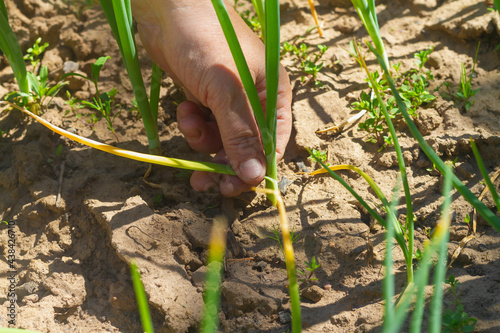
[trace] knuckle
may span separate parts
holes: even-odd
[[[259,137],[254,134],[250,129],[243,129],[239,131],[235,131],[233,136],[229,137],[224,144],[226,151],[236,152],[238,155],[251,156],[256,154],[260,147],[260,141]]]

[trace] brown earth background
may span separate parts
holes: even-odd
[[[277,213],[261,195],[248,193],[235,198],[196,192],[189,187],[189,172],[155,166],[149,180],[161,187],[153,188],[141,181],[148,165],[99,152],[61,137],[15,110],[0,113],[0,219],[16,221],[17,327],[46,332],[137,332],[142,331],[127,263],[133,258],[139,264],[157,332],[196,332],[202,311],[203,276],[206,270],[207,246],[213,218],[224,213],[230,221],[228,252],[222,287],[221,332],[286,332],[290,327],[289,302],[284,261],[277,242],[269,238],[272,227],[278,225]],[[355,114],[349,107],[367,87],[365,75],[346,50],[354,36],[359,40],[368,37],[349,0],[321,0],[316,8],[324,28],[324,37],[305,31],[314,26],[307,1],[289,0],[281,2],[282,41],[301,41],[313,46],[320,44],[329,46],[319,78],[326,87],[317,90],[312,83],[301,85],[298,64],[291,56],[283,58],[294,86],[293,133],[279,172],[291,226],[299,237],[294,245],[299,270],[314,256],[322,266],[315,272],[318,280],[302,289],[302,304],[304,332],[375,332],[381,329],[383,310],[381,281],[383,277],[384,230],[372,221],[342,186],[330,177],[298,175],[303,169],[314,170],[316,164],[308,160],[306,147],[327,151],[330,164],[352,164],[367,172],[388,197],[399,173],[394,149],[367,142],[367,133],[350,124],[339,135],[314,133],[318,130],[342,122]],[[481,42],[472,88],[480,88],[474,105],[466,112],[438,95],[435,101],[418,110],[417,124],[427,140],[444,160],[455,161],[455,173],[477,196],[483,190],[482,180],[467,140],[475,138],[490,174],[497,171],[500,159],[500,60],[495,48],[500,42],[500,18],[484,0],[378,1],[377,10],[383,38],[392,63],[401,62],[402,72],[414,66],[413,53],[435,46],[427,67],[436,75],[430,91],[446,81],[457,87],[463,62],[470,73],[477,44]],[[54,81],[70,70],[90,75],[90,66],[99,56],[112,56],[101,71],[100,90],[118,89],[114,107],[118,143],[102,119],[93,127],[85,123],[91,110],[81,109],[82,117],[71,111],[64,93],[53,99],[42,118],[80,135],[135,151],[147,152],[147,141],[142,124],[132,109],[133,92],[118,50],[100,5],[86,7],[79,1],[7,0],[10,21],[24,52],[39,37],[50,44],[42,59]],[[500,332],[500,236],[479,216],[478,231],[449,270],[461,283],[457,291],[466,312],[477,319],[476,332]],[[416,218],[416,246],[421,249],[429,228],[435,227],[440,211],[442,179],[401,122],[397,127],[406,162]],[[175,111],[184,94],[165,76],[162,83],[159,127],[163,150],[168,156],[194,160],[209,160],[188,147],[177,127]],[[0,225],[0,327],[8,327],[7,227]],[[454,191],[449,255],[469,232],[464,220],[472,207]],[[5,57],[0,57],[0,97],[18,88]],[[361,177],[343,170],[340,174],[363,197],[376,202],[376,197]],[[90,100],[94,88],[85,81],[72,77],[67,89],[73,97]],[[396,290],[401,291],[407,278],[401,250],[394,248]],[[148,82],[151,62],[138,40],[139,56]],[[453,309],[453,297],[445,291],[444,309]],[[366,58],[371,70],[379,69],[373,56]],[[493,201],[487,195],[483,201],[494,210]],[[399,208],[399,220],[404,221],[405,206]]]

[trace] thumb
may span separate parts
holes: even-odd
[[[200,84],[207,89],[205,96],[207,96],[206,101],[207,106],[211,109],[217,121],[224,149],[229,162],[241,180],[248,184],[256,185],[262,181],[265,175],[265,167],[266,163],[260,137],[260,133],[248,100],[244,91],[242,84],[237,75],[234,71],[224,66],[216,66],[211,68],[205,77],[207,82]]]

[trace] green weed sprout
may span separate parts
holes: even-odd
[[[457,295],[456,289],[460,286],[460,282],[451,274],[447,282],[450,286],[450,290],[453,294],[454,300],[455,311],[450,309],[446,309],[443,317],[443,332],[446,333],[458,332],[462,332],[466,333],[474,331],[477,319],[469,316],[464,310],[464,306],[462,305],[460,300]]]
[[[404,117],[408,127],[413,136],[417,141],[422,150],[441,173],[444,174],[447,167],[445,163],[433,150],[425,140],[419,131],[408,112],[407,108],[400,95],[396,87],[389,70],[388,61],[385,56],[385,50],[382,54],[379,50],[381,41],[380,32],[381,31],[367,28],[376,47],[367,42],[367,46],[375,55],[384,72],[385,77],[396,100],[397,105]],[[451,174],[452,183],[454,188],[474,207],[497,232],[500,232],[500,219],[489,209],[453,174]],[[370,16],[376,15],[374,5],[370,5],[374,12]],[[368,6],[360,8],[356,8],[358,12],[364,8],[367,10]],[[352,0],[355,5],[358,1]],[[371,36],[373,32],[375,35]],[[366,17],[368,14],[364,14]]]
[[[408,257],[405,257],[408,271],[408,282],[413,282],[413,274],[412,259],[414,248],[414,229],[413,210],[411,196],[407,176],[405,164],[401,148],[398,141],[395,129],[390,116],[384,103],[380,92],[373,77],[370,72],[358,47],[357,43],[353,43],[356,59],[366,72],[373,90],[376,96],[384,116],[393,141],[398,163],[406,201],[407,212],[406,217],[405,232],[408,239]],[[373,31],[381,35],[377,25]],[[374,9],[374,1],[372,0],[369,2],[373,4],[373,11]],[[363,13],[362,9],[357,9],[359,13]],[[383,43],[380,46],[385,51]],[[376,17],[376,13],[372,14]],[[366,14],[365,16],[371,16]]]
[[[62,77],[64,78],[70,76],[77,76],[86,79],[93,83],[96,92],[92,102],[85,101],[81,101],[81,104],[95,110],[106,120],[108,128],[114,135],[117,141],[119,141],[113,126],[112,122],[116,116],[112,118],[111,111],[111,105],[118,91],[114,88],[107,92],[100,93],[98,83],[100,72],[105,63],[111,57],[107,56],[103,56],[98,58],[95,63],[91,63],[91,77],[76,73],[69,73]],[[69,103],[72,108],[74,108],[77,100],[70,99]]]
[[[51,86],[48,80],[48,69],[46,65],[42,65],[39,71],[39,75],[36,75],[32,72],[27,72],[28,79],[30,86],[30,92],[28,95],[32,103],[31,108],[37,114],[39,109],[43,114],[46,103],[47,98],[51,99],[47,102],[49,103],[56,94],[68,83],[64,81],[60,81]],[[9,99],[17,96],[17,93],[7,95]],[[24,94],[20,93],[19,96],[24,97]]]
[[[11,92],[6,95],[6,100],[15,100],[20,105],[29,107],[35,113],[43,112],[46,100],[50,97],[49,104],[52,99],[67,83],[62,80],[53,85],[49,85],[47,66],[42,65],[37,68],[40,62],[39,56],[46,48],[48,44],[39,45],[41,38],[38,38],[33,46],[27,50],[27,55],[19,57],[20,49],[19,44],[9,25],[0,18],[0,31],[2,35],[0,38],[0,49],[5,53],[14,72],[20,91],[18,92]],[[33,68],[31,72],[26,70],[25,60],[30,60]],[[1,16],[4,18],[4,8],[3,0],[2,1],[2,12]],[[27,87],[24,86],[24,80],[28,81]]]
[[[444,82],[443,85],[447,88],[447,92],[441,92],[442,98],[453,100],[456,106],[460,106],[461,109],[468,111],[476,101],[471,98],[481,89],[472,89],[472,81],[475,70],[480,43],[478,43],[472,69],[470,75],[467,74],[467,71],[464,63],[461,64],[460,80],[457,92],[453,92],[451,86],[449,82]]]
[[[134,290],[136,296],[137,304],[143,328],[143,332],[148,333],[153,333],[154,331],[151,316],[149,310],[148,302],[143,283],[142,282],[140,273],[136,263],[131,261],[130,267],[132,279]]]
[[[35,74],[36,72],[36,68],[40,62],[39,56],[40,58],[40,56],[45,50],[49,45],[47,42],[41,45],[40,46],[41,40],[42,40],[40,36],[35,42],[33,46],[27,49],[24,58],[26,60],[30,60],[33,69],[32,69]]]
[[[270,229],[267,230],[270,231],[274,234],[272,236],[266,235],[266,237],[271,239],[277,242],[278,246],[282,253],[284,259],[285,257],[285,251],[281,240],[280,233],[280,227],[276,225],[272,225],[274,226]],[[290,230],[290,239],[292,243],[292,244],[299,240],[300,236],[300,235],[295,233],[294,230]]]
[[[309,54],[310,49],[311,47],[304,43],[302,43],[298,46],[292,43],[284,42],[281,47],[280,52],[281,56],[288,53],[294,55],[299,63],[299,67],[302,72],[301,79],[301,83],[305,84],[305,83],[310,81],[305,79],[308,75],[313,82],[314,80],[315,87],[320,88],[324,87],[323,83],[317,79],[317,75],[323,67],[324,63],[318,63],[328,49],[328,46],[324,45],[317,45],[318,50]]]
[[[264,5],[263,0],[252,0],[253,7],[255,11],[255,13],[250,10],[239,11],[238,8],[244,5],[243,3],[240,3],[240,0],[234,0],[234,9],[238,11],[240,16],[247,25],[262,39],[264,35],[263,28],[265,24],[264,18],[265,18],[263,11],[264,9]]]
[[[307,273],[303,271],[297,270],[299,273],[305,276],[305,278],[301,279],[302,285],[310,283],[311,281],[315,281],[319,280],[317,278],[313,278],[315,271],[322,265],[317,262],[317,261],[314,255],[310,262],[305,261],[306,266],[305,270],[309,273]]]
[[[416,68],[412,68],[404,73],[399,72],[400,63],[393,66],[397,74],[394,79],[398,82],[400,94],[408,109],[409,114],[415,118],[417,115],[417,110],[422,104],[432,102],[436,97],[428,91],[429,81],[432,81],[434,78],[430,70],[424,71],[424,66],[428,59],[428,55],[432,52],[433,47],[430,47],[414,54]],[[358,111],[366,110],[368,115],[367,119],[359,124],[358,128],[370,133],[367,141],[374,143],[381,143],[383,137],[383,144],[380,150],[393,144],[392,135],[386,135],[385,118],[380,105],[379,101],[374,93],[370,93],[362,92],[358,101],[352,103],[351,108]],[[402,117],[394,97],[390,91],[387,81],[380,75],[378,71],[371,73],[373,81],[383,98],[383,102],[387,110],[391,119],[397,119]],[[350,53],[353,57],[357,58],[355,45],[351,41],[350,45],[351,49]],[[371,89],[373,90],[372,84],[370,79],[366,79]]]
[[[472,69],[470,75],[467,75],[467,71],[464,64],[462,64],[461,69],[461,73],[459,87],[458,91],[455,95],[463,104],[466,111],[468,111],[475,101],[471,101],[471,99],[480,89],[472,89],[471,84],[472,86],[472,80],[474,73],[477,60],[478,50],[479,52],[480,42],[478,45],[475,56]]]

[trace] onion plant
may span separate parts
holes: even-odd
[[[221,285],[224,262],[224,258],[226,250],[227,218],[218,215],[214,220],[209,248],[208,269],[205,280],[205,291],[204,299],[205,307],[201,327],[201,332],[207,333],[216,332],[218,331],[219,321],[219,314],[221,291]]]
[[[409,306],[416,295],[415,309],[411,322],[411,332],[419,332],[421,327],[425,294],[425,288],[428,279],[429,271],[435,252],[439,249],[439,257],[434,276],[435,293],[431,305],[429,332],[441,332],[442,284],[444,280],[445,262],[447,253],[446,248],[451,217],[449,212],[450,198],[450,190],[452,185],[477,210],[494,229],[500,232],[500,219],[477,198],[453,173],[424,139],[418,130],[407,110],[406,106],[396,88],[389,69],[389,63],[381,37],[376,17],[374,0],[352,0],[354,5],[370,36],[376,47],[367,42],[367,46],[375,55],[385,74],[386,79],[392,91],[399,109],[402,113],[411,132],[424,152],[437,168],[445,177],[444,201],[441,218],[435,230],[431,242],[425,243],[422,259],[413,282],[409,282],[396,307],[387,304],[392,301],[394,291],[393,282],[387,280],[384,284],[384,298],[386,302],[386,313],[384,324],[384,332],[398,332],[407,314]],[[472,143],[472,148],[485,179],[490,180],[474,144]],[[386,262],[386,279],[391,279],[390,267],[392,266],[390,258]],[[490,181],[488,185],[493,196],[495,203],[499,206],[498,197]],[[388,227],[387,240],[392,239],[391,235],[393,223],[387,223]],[[370,73],[365,65],[362,65],[370,79]],[[388,214],[388,219],[393,218],[392,214]]]
[[[243,53],[223,0],[211,0],[225,36],[250,103],[261,134],[266,160],[266,184],[268,197],[273,204],[279,208],[284,250],[289,282],[289,289],[292,311],[292,332],[301,332],[300,298],[293,251],[284,205],[279,193],[277,182],[276,146],[277,120],[277,99],[279,76],[280,38],[280,23],[279,0],[265,0],[264,14],[265,18],[265,31],[264,35],[266,64],[266,112],[265,115],[258,94]]]
[[[385,74],[385,78],[389,84],[397,103],[398,107],[401,111],[407,123],[410,130],[422,149],[440,172],[444,174],[446,170],[446,166],[423,138],[407,111],[407,108],[395,86],[394,81],[389,70],[390,67],[383,42],[381,38],[378,22],[375,10],[375,4],[374,0],[352,0],[353,3],[375,46],[374,48],[369,42],[367,44],[371,51],[376,55],[377,59]],[[385,117],[392,136],[393,137],[404,188],[407,208],[407,222],[406,226],[408,238],[408,248],[410,256],[407,259],[407,269],[412,269],[411,261],[408,261],[413,255],[413,221],[412,204],[409,189],[408,182],[406,178],[406,170],[399,145],[397,142],[397,137],[386,109],[382,108]],[[500,232],[500,219],[469,191],[466,186],[452,173],[450,176],[453,185],[477,210],[496,230]],[[356,43],[354,43],[357,59],[365,70],[369,79],[373,79],[360,53]],[[376,85],[372,81],[372,86],[381,106],[383,106],[381,99],[380,92],[376,89]],[[408,281],[412,282],[408,273]]]
[[[445,173],[445,179],[443,193],[445,199],[441,211],[441,216],[431,240],[425,244],[423,254],[418,268],[415,273],[415,281],[409,284],[400,298],[396,305],[393,303],[395,289],[394,284],[394,277],[391,271],[393,266],[392,255],[392,245],[393,232],[392,223],[387,222],[386,241],[386,256],[384,261],[385,271],[385,275],[383,285],[383,296],[385,304],[384,317],[383,332],[388,333],[396,333],[401,331],[401,327],[408,314],[408,309],[412,302],[414,302],[414,311],[410,323],[410,332],[420,332],[422,324],[425,302],[425,288],[428,282],[430,270],[436,253],[438,253],[438,259],[435,266],[433,282],[434,288],[433,297],[430,306],[430,316],[428,328],[428,333],[441,332],[441,316],[443,289],[443,284],[445,277],[447,250],[447,246],[449,235],[449,227],[451,219],[450,209],[451,199],[451,177],[452,171],[447,169]],[[394,214],[389,214],[388,219],[393,218]]]
[[[276,142],[277,138],[277,108],[279,73],[280,43],[280,25],[279,0],[255,0],[254,4],[264,25],[266,76],[266,112],[264,113],[258,94],[240,45],[223,1],[219,0],[212,0],[213,5],[227,41],[260,130],[266,162],[266,186],[270,189],[266,192],[273,205],[277,205],[280,212],[286,263],[289,280],[289,286],[292,309],[292,326],[294,332],[301,332],[300,305],[300,299],[292,244],[291,244],[284,206],[279,193],[277,182]],[[200,162],[195,162],[159,156],[160,150],[160,144],[157,130],[158,98],[161,75],[161,70],[154,64],[150,98],[149,102],[139,65],[133,32],[130,0],[100,0],[101,4],[119,46],[136,98],[144,123],[149,143],[150,155],[133,152],[107,145],[91,140],[83,138],[52,125],[36,115],[20,107],[21,110],[55,132],[74,140],[107,152],[132,159],[179,168],[234,175],[234,170],[228,165]]]
[[[367,42],[369,49],[373,52],[385,74],[385,77],[391,89],[396,100],[397,105],[404,117],[410,131],[419,144],[420,147],[441,173],[444,174],[447,166],[425,140],[419,131],[408,112],[406,106],[397,90],[389,68],[390,66],[381,37],[376,16],[374,0],[352,0],[353,3],[375,46]],[[470,203],[477,209],[478,213],[484,217],[486,221],[492,225],[494,229],[500,232],[500,219],[489,209],[453,174],[451,174],[452,183],[455,189]]]
[[[220,23],[237,68],[239,75],[252,108],[260,131],[266,159],[266,175],[272,179],[277,179],[276,151],[277,97],[279,74],[279,55],[280,51],[279,44],[280,37],[279,28],[279,1],[265,1],[265,11],[266,79],[266,94],[267,98],[265,115],[252,77],[225,5],[222,0],[212,0],[213,5]],[[270,181],[266,181],[267,187],[274,188],[274,182]],[[272,195],[268,198],[275,204],[276,200]]]
[[[21,93],[28,95],[30,91],[25,61],[17,39],[9,23],[6,8],[3,0],[0,0],[0,48],[5,55],[13,71]]]
[[[398,107],[401,111],[408,127],[413,136],[417,141],[422,150],[441,173],[444,174],[447,167],[444,162],[430,146],[425,140],[408,113],[406,106],[396,89],[394,81],[391,76],[388,67],[384,64],[382,56],[378,52],[371,44],[367,43],[367,44],[370,49],[376,56],[378,61],[385,73],[387,80],[396,100]],[[453,186],[477,211],[497,232],[500,232],[500,219],[488,208],[460,181],[456,175],[451,174],[451,178]]]
[[[381,96],[381,92],[378,90],[373,78],[369,71],[356,42],[351,44],[354,47],[356,59],[365,70],[374,92],[377,97],[382,112],[386,120],[395,149],[402,182],[404,191],[407,210],[406,223],[406,235],[408,239],[408,256],[405,257],[407,268],[408,282],[413,282],[413,267],[412,262],[413,258],[414,238],[414,220],[411,196],[409,186],[404,159],[402,152],[393,123]],[[380,47],[383,51],[385,53],[383,42]],[[380,34],[377,24],[376,31]]]
[[[131,262],[130,265],[131,275],[138,308],[143,328],[143,332],[148,333],[152,333],[154,331],[147,298],[141,278],[139,270],[135,262]]]
[[[150,153],[160,155],[161,149],[157,125],[157,107],[160,85],[157,83],[161,81],[161,70],[156,66],[153,67],[153,75],[151,87],[151,105],[148,99],[139,63],[134,33],[130,0],[100,0],[100,2],[118,45],[130,80],[132,85],[140,113],[142,117],[148,140]]]

